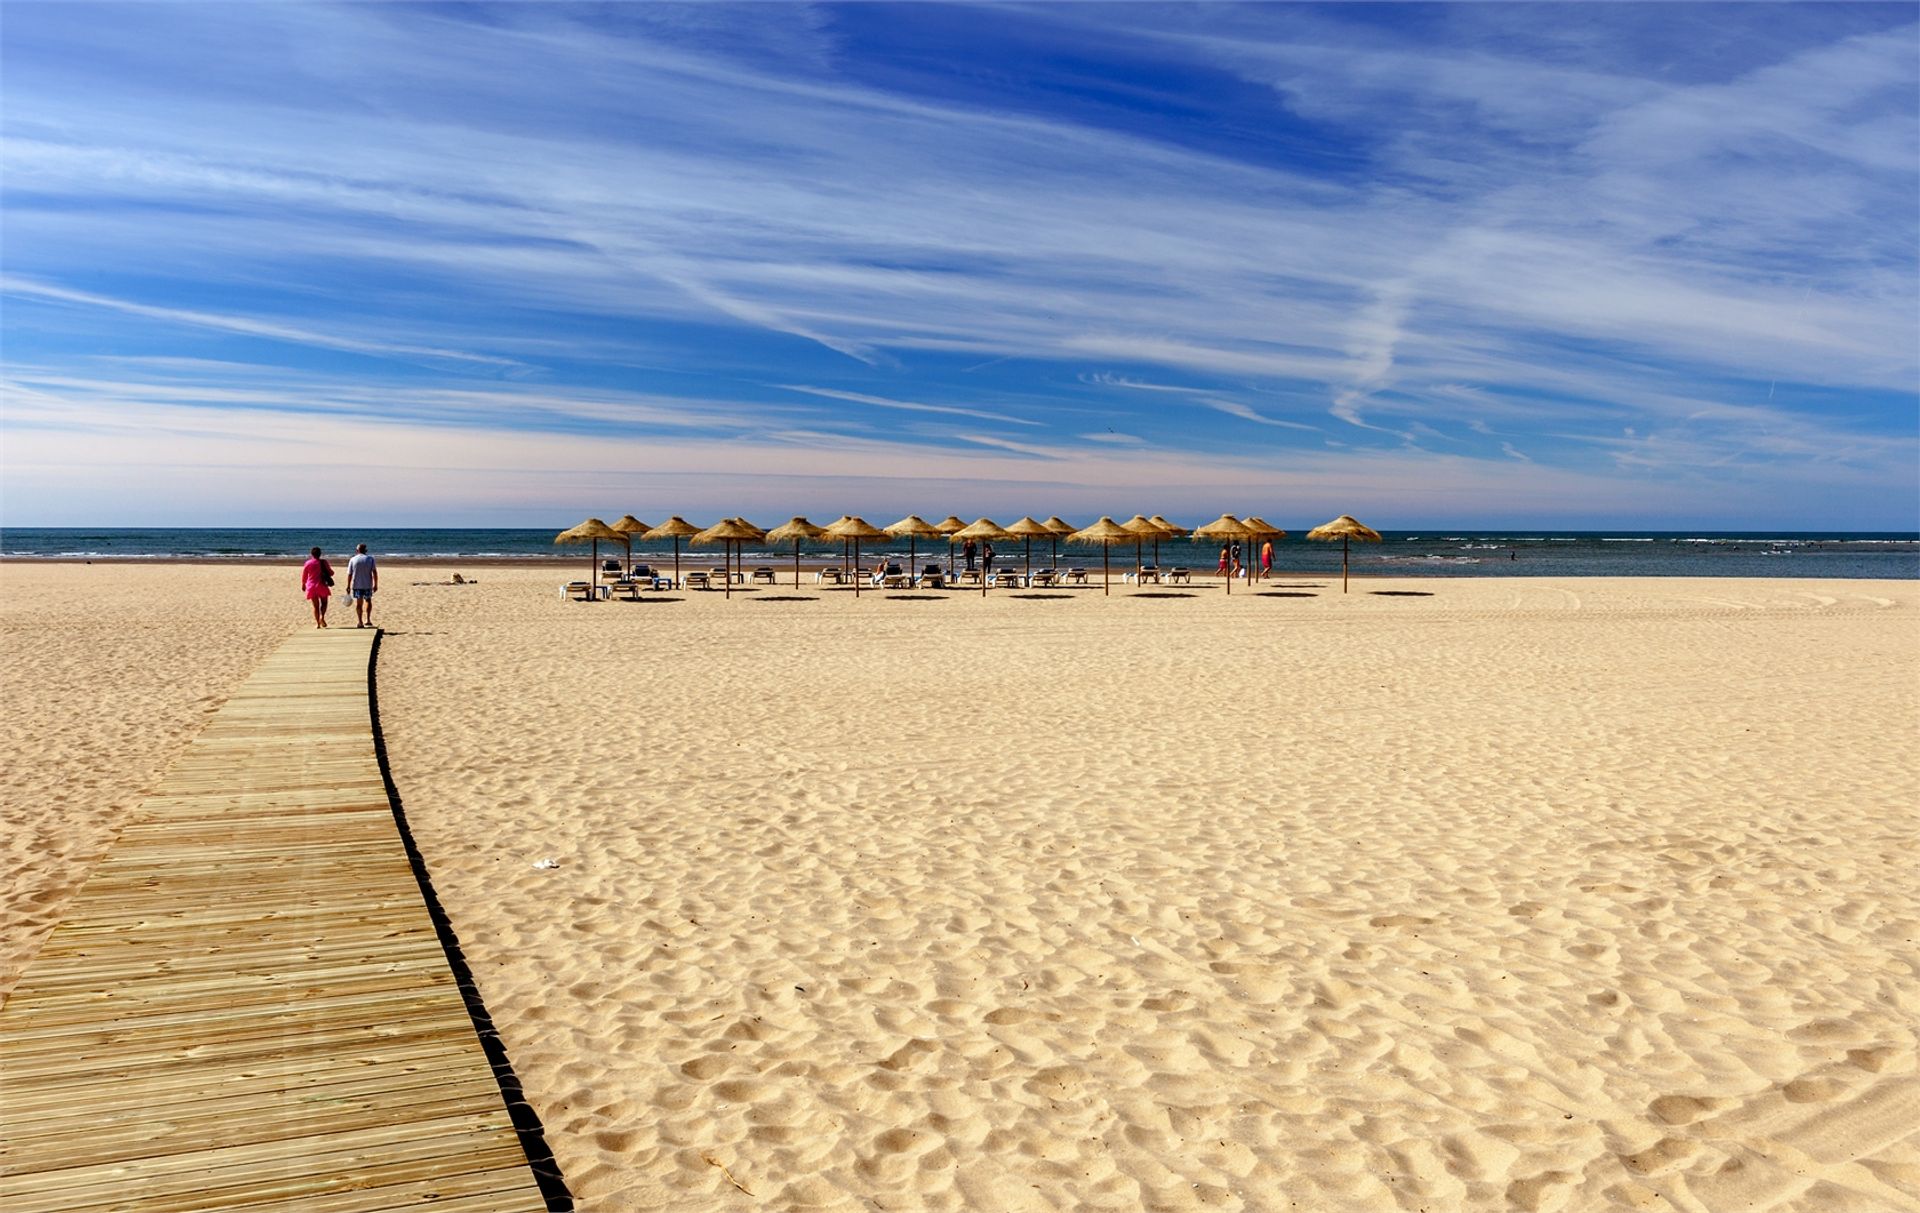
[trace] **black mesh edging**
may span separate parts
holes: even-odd
[[[435,891],[422,856],[413,838],[391,770],[380,721],[375,672],[383,631],[375,631],[368,664],[368,696],[374,749],[387,797],[411,867],[466,1008],[549,1213],[570,1213],[575,1204],[546,1140],[541,1120],[528,1101],[476,984],[451,923]]]

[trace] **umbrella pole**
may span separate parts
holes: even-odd
[[[795,578],[794,585],[797,590],[800,586],[800,559],[799,555],[800,541],[797,537],[794,541],[794,574]]]
[[[683,584],[681,580],[680,555],[680,538],[677,534],[674,538],[674,550],[675,584],[677,589]]]
[[[1110,595],[1110,542],[1103,544],[1103,595]]]
[[[1348,557],[1350,541],[1349,537],[1343,536],[1343,594],[1348,593]]]
[[[1026,546],[1025,557],[1025,579],[1028,585],[1031,586],[1031,535],[1025,537]]]
[[[860,542],[857,537],[853,539],[851,547],[852,553],[855,593],[857,598],[860,593],[860,581],[859,550]]]

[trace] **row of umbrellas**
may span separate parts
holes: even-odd
[[[1056,560],[1059,540],[1103,548],[1103,591],[1110,594],[1110,553],[1115,544],[1134,543],[1137,568],[1143,560],[1145,544],[1152,542],[1157,565],[1159,540],[1184,536],[1225,542],[1281,538],[1288,533],[1255,517],[1241,519],[1226,513],[1213,522],[1188,530],[1157,515],[1150,518],[1138,514],[1121,524],[1106,516],[1079,530],[1054,515],[1043,522],[1027,516],[1004,527],[985,517],[969,523],[953,515],[936,525],[912,514],[887,527],[875,527],[860,518],[847,515],[822,528],[799,516],[771,530],[763,530],[741,518],[729,518],[704,529],[675,516],[659,526],[650,526],[629,514],[610,525],[592,517],[555,537],[555,544],[592,543],[593,577],[597,586],[599,564],[598,545],[602,540],[625,545],[630,563],[633,538],[674,541],[675,585],[680,583],[680,540],[689,539],[695,545],[722,545],[725,551],[728,597],[741,545],[751,542],[794,543],[795,585],[800,579],[799,548],[805,541],[838,540],[849,546],[857,569],[860,543],[908,538],[910,568],[915,559],[918,539],[946,539],[951,563],[953,543],[968,540],[987,542],[1025,541],[1026,573],[1031,574],[1032,540],[1048,538]],[[1343,542],[1343,593],[1346,588],[1350,541],[1380,542],[1380,535],[1346,514],[1307,533],[1308,540]],[[857,597],[861,587],[856,577],[853,588]],[[1233,578],[1226,579],[1229,595]]]

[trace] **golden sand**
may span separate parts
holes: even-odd
[[[812,587],[593,606],[558,601],[553,569],[479,570],[479,586],[412,586],[451,570],[386,566],[379,699],[396,781],[434,880],[583,1210],[912,1209],[1920,1209],[1920,882],[1913,877],[1920,798],[1920,587],[1911,582],[1519,579],[1285,581],[1261,595],[867,598]],[[209,711],[304,614],[292,569],[0,566],[8,713],[0,983],[9,983],[115,830]]]

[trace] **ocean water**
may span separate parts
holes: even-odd
[[[1353,545],[1354,572],[1403,576],[1701,576],[1920,579],[1920,532],[1651,532],[1505,528],[1383,532],[1383,543]],[[0,531],[0,557],[15,559],[246,560],[303,559],[312,545],[338,557],[363,541],[375,555],[438,560],[532,558],[585,562],[588,548],[555,548],[553,529],[7,528]],[[1276,543],[1276,570],[1323,575],[1340,567],[1340,545],[1306,542],[1303,527]],[[1161,542],[1159,562],[1210,572],[1217,564],[1218,543]],[[792,546],[746,545],[742,552],[748,565],[792,561]],[[1059,563],[1098,568],[1100,549],[1061,545]],[[671,543],[636,542],[636,560],[671,563]],[[718,562],[719,550],[682,545],[682,565]],[[802,545],[802,559],[838,558],[839,545]],[[1022,542],[997,545],[998,559],[1025,560]],[[1135,551],[1131,546],[1113,548],[1114,568],[1131,567]],[[921,562],[946,553],[944,543],[918,543]],[[904,560],[909,546],[902,540],[877,550]],[[1045,562],[1048,545],[1034,542],[1035,567]],[[618,545],[601,544],[601,555],[623,554]]]

